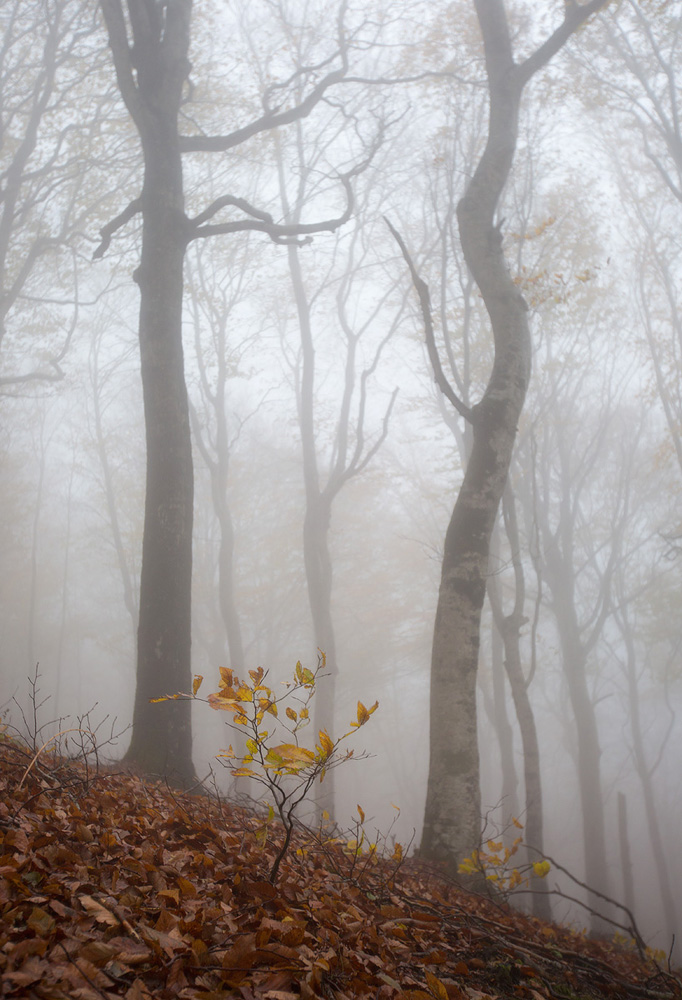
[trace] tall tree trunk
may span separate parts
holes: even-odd
[[[446,535],[432,650],[430,716],[430,759],[422,850],[427,856],[455,864],[479,845],[480,833],[480,798],[476,716],[476,684],[481,610],[485,596],[490,540],[510,463],[515,434],[530,375],[530,336],[525,301],[509,275],[503,256],[500,231],[494,225],[494,214],[514,156],[522,84],[517,81],[503,3],[475,3],[484,36],[490,93],[489,139],[465,195],[456,208],[464,257],[483,296],[492,324],[496,354],[489,383],[482,399],[473,409],[472,450]]]
[[[132,739],[128,755],[148,771],[170,775],[182,782],[193,778],[190,705],[179,700],[150,706],[150,698],[190,688],[191,582],[193,503],[193,471],[187,393],[185,383],[181,328],[184,251],[182,169],[176,134],[164,143],[154,137],[147,143],[143,195],[144,212],[141,265],[137,275],[141,295],[140,314],[141,365],[147,448],[146,494],[140,589],[137,684]]]
[[[133,641],[137,633],[138,623],[138,604],[134,581],[131,573],[121,530],[114,480],[107,448],[102,409],[102,397],[103,387],[99,367],[102,336],[98,330],[92,343],[90,355],[90,367],[95,438],[97,453],[102,471],[102,483],[113,541],[122,585],[124,604],[130,618]]]
[[[422,849],[425,855],[454,865],[478,846],[480,835],[480,796],[476,717],[476,685],[481,611],[485,595],[490,540],[507,476],[519,418],[522,411],[530,375],[531,347],[527,305],[505,266],[500,226],[495,224],[495,213],[510,171],[516,147],[520,101],[525,83],[552,57],[585,19],[605,4],[606,0],[566,4],[563,24],[523,63],[515,63],[503,0],[473,0],[483,38],[490,99],[489,128],[486,146],[457,212],[461,243],[465,259],[482,295],[491,322],[495,352],[491,376],[481,401],[472,408],[473,440],[469,462],[446,535],[432,650],[430,713],[430,757]]]
[[[299,419],[301,438],[306,506],[303,529],[303,549],[308,597],[316,646],[325,656],[324,678],[316,690],[313,721],[316,730],[324,728],[334,739],[334,711],[337,670],[336,643],[331,610],[332,578],[332,565],[328,542],[332,503],[321,489],[315,436],[314,405],[315,351],[312,332],[310,310],[302,274],[298,249],[290,245],[288,249],[290,273],[298,314],[302,351],[302,366],[299,402]],[[333,770],[328,772],[317,800],[319,812],[324,809],[333,816],[335,784]]]
[[[187,236],[178,118],[184,84],[190,69],[187,56],[190,33],[191,0],[171,0],[165,7],[150,1],[127,4],[135,44],[129,45],[121,0],[101,0],[121,94],[140,134],[144,160],[143,190],[136,209],[143,215],[141,263],[134,276],[140,290],[139,335],[147,452],[145,513],[140,586],[136,689],[132,738],[127,756],[148,772],[163,774],[182,784],[193,781],[191,705],[181,700],[150,706],[150,699],[190,688],[192,528],[193,520],[193,470],[187,393],[185,384],[182,333],[183,267]]]

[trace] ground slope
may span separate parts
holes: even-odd
[[[318,997],[330,1000],[371,997],[375,1000],[438,1000],[622,998],[672,998],[682,996],[681,979],[610,944],[592,942],[564,928],[547,925],[463,890],[428,867],[410,859],[397,871],[394,863],[368,864],[354,860],[337,845],[324,847],[301,832],[283,864],[276,886],[266,879],[277,847],[278,829],[272,826],[265,844],[262,817],[199,795],[180,794],[131,774],[87,769],[81,764],[33,753],[6,739],[0,743],[0,996],[42,1000],[120,998],[128,1000],[218,1000],[224,998],[283,1000]]]

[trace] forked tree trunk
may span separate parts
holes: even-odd
[[[183,264],[187,237],[181,155],[177,123],[183,88],[188,72],[191,0],[172,0],[166,10],[151,2],[128,5],[135,46],[130,47],[120,0],[101,0],[121,94],[139,132],[144,156],[144,179],[139,208],[143,219],[141,263],[134,276],[140,290],[139,330],[147,456],[145,513],[140,588],[136,687],[132,739],[127,756],[149,773],[164,774],[181,784],[193,780],[190,704],[181,700],[151,706],[150,699],[190,688],[191,584],[193,505],[193,472],[189,417],[182,344]]]

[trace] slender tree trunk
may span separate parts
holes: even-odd
[[[498,628],[494,625],[492,629],[491,642],[491,653],[493,704],[492,708],[494,724],[499,746],[502,778],[501,801],[501,814],[502,826],[506,827],[512,817],[518,816],[519,809],[518,796],[518,780],[514,758],[513,731],[508,717],[506,701],[503,640]],[[494,578],[490,577],[488,584],[489,591]]]
[[[671,885],[671,880],[661,834],[652,778],[652,769],[648,764],[643,740],[640,710],[640,696],[637,683],[636,656],[632,633],[629,626],[626,607],[621,618],[621,631],[625,640],[627,657],[626,664],[633,754],[637,773],[640,780],[650,843],[655,865],[667,937],[671,942],[678,933],[678,915]],[[682,951],[678,943],[676,949],[677,955]]]
[[[38,599],[38,552],[40,528],[40,522],[43,504],[46,460],[45,425],[45,412],[41,409],[39,421],[39,454],[40,458],[39,471],[32,522],[30,572],[27,630],[27,665],[28,675],[32,677],[37,667],[36,652],[36,622]]]
[[[581,805],[584,856],[585,862],[585,880],[589,888],[610,895],[607,869],[605,825],[601,781],[601,753],[596,715],[587,680],[587,653],[582,642],[575,609],[571,570],[561,557],[555,538],[548,536],[545,549],[546,567],[546,578],[552,593],[552,603],[559,633],[563,666],[576,727],[577,741],[577,772]],[[598,936],[609,932],[607,925],[597,917],[592,917],[592,932]],[[604,911],[605,903],[590,891],[588,895],[589,906],[598,913]]]
[[[302,351],[302,366],[299,405],[299,419],[301,438],[306,506],[303,530],[303,549],[308,597],[316,646],[325,656],[325,676],[316,690],[313,721],[316,730],[324,728],[334,739],[334,713],[337,670],[336,642],[331,609],[331,600],[333,576],[328,541],[331,512],[330,502],[321,490],[317,456],[314,421],[314,397],[315,353],[309,307],[297,247],[290,245],[288,251],[290,272],[298,314]],[[319,810],[325,809],[333,816],[335,786],[334,771],[329,771],[317,800]]]
[[[60,705],[62,700],[63,664],[69,606],[69,575],[72,535],[72,508],[73,490],[76,462],[76,454],[74,450],[71,464],[67,494],[67,504],[61,590],[61,608],[60,623],[56,654],[55,699],[55,717],[60,718]]]
[[[513,611],[505,617],[493,576],[487,584],[496,627],[500,630],[504,646],[505,666],[510,685],[523,747],[525,799],[525,841],[528,846],[528,862],[538,861],[544,852],[543,801],[539,746],[534,715],[528,693],[528,685],[522,665],[520,646],[521,629],[526,620],[523,615],[525,599],[525,578],[521,560],[515,497],[508,483],[503,499],[505,525],[511,549],[516,589]],[[539,879],[531,878],[533,915],[546,920],[551,920],[551,907],[544,883]]]
[[[234,579],[234,530],[231,513],[224,494],[216,501],[214,496],[214,504],[220,527],[220,542],[218,568],[220,609],[226,633],[231,666],[240,676],[245,667],[244,653],[240,617],[237,608]]]
[[[130,618],[133,640],[137,634],[138,620],[138,610],[137,597],[126,554],[120,525],[114,480],[107,450],[103,421],[101,393],[102,389],[99,368],[100,345],[101,341],[98,336],[91,349],[91,378],[93,394],[92,399],[94,415],[95,438],[98,456],[102,472],[104,494],[123,591],[124,604]]]
[[[619,791],[617,797],[619,844],[622,876],[623,880],[624,902],[631,913],[635,914],[635,902],[633,872],[628,832],[627,813],[627,801],[625,795]]]

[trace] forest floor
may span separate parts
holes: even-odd
[[[544,923],[479,895],[464,891],[445,875],[415,859],[371,863],[336,844],[323,845],[304,831],[297,833],[274,885],[267,880],[281,829],[272,823],[266,833],[262,815],[206,796],[182,794],[128,772],[97,768],[43,753],[38,756],[16,742],[0,738],[0,996],[33,1000],[125,998],[129,1000],[319,999],[438,1000],[636,998],[682,998],[682,978],[611,943],[593,941],[569,929]]]

